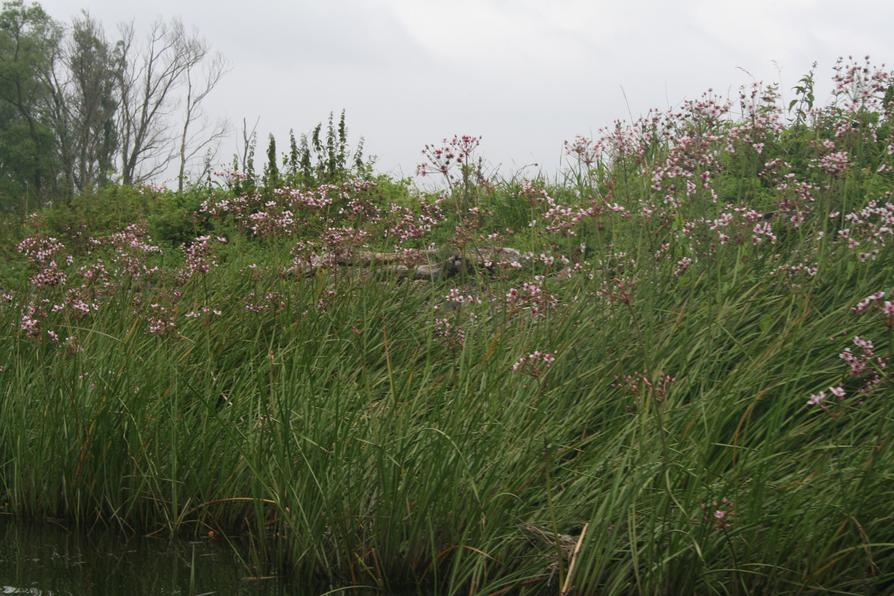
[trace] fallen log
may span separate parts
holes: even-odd
[[[436,262],[437,250],[427,249],[414,254],[412,260],[424,259],[428,262],[416,264],[408,263],[409,257],[402,253],[388,253],[368,251],[359,251],[333,258],[328,254],[297,270],[306,277],[312,276],[319,270],[330,267],[324,263],[333,263],[337,266],[368,269],[377,273],[392,274],[400,278],[427,281],[435,281],[450,278],[462,273],[471,273],[477,270],[492,272],[505,267],[520,268],[524,259],[522,253],[516,249],[505,247],[484,247],[469,250],[466,255],[454,254]]]

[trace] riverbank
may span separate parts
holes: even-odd
[[[85,531],[102,524],[130,534],[239,537],[276,573],[328,585],[478,593],[674,593],[825,591],[882,593],[894,582],[894,532],[889,513],[894,464],[891,392],[894,190],[891,105],[882,91],[855,105],[841,100],[801,118],[783,110],[771,89],[745,96],[736,111],[714,96],[567,145],[568,170],[563,180],[492,180],[477,170],[478,139],[457,137],[428,155],[428,173],[445,172],[449,193],[427,193],[386,177],[355,177],[320,186],[246,187],[245,177],[182,194],[119,187],[38,213],[5,244],[10,258],[0,273],[0,506],[22,519],[62,518]]]

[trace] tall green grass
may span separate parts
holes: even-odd
[[[260,552],[299,574],[386,587],[417,584],[486,592],[560,584],[569,563],[550,537],[587,529],[575,567],[574,584],[587,592],[870,591],[891,582],[892,423],[889,394],[844,406],[835,418],[804,404],[808,393],[834,381],[843,327],[859,331],[848,296],[867,295],[890,280],[891,270],[869,266],[837,272],[831,255],[823,278],[796,293],[767,278],[761,263],[724,263],[690,274],[683,289],[647,290],[626,313],[607,308],[593,295],[601,274],[569,281],[561,289],[568,304],[542,324],[508,320],[499,306],[482,308],[461,349],[441,345],[432,334],[430,305],[446,288],[385,281],[340,280],[337,300],[324,313],[314,310],[316,280],[279,284],[289,306],[279,313],[241,314],[236,304],[218,320],[182,327],[179,338],[146,335],[124,295],[102,310],[87,328],[72,327],[84,351],[73,354],[8,335],[17,323],[5,309],[2,386],[3,482],[6,506],[22,516],[67,516],[88,529],[101,520],[132,530],[249,532]],[[660,401],[646,388],[633,396],[617,380],[639,370],[667,372],[677,378]],[[540,348],[557,352],[557,363],[538,380],[512,373],[511,364],[522,352]],[[710,522],[711,503],[723,497],[736,504],[731,528],[719,530]],[[208,291],[225,303],[239,273],[220,271]]]
[[[894,423],[889,372],[869,393],[807,406],[808,396],[847,378],[839,353],[857,336],[871,338],[879,356],[893,356],[892,330],[878,311],[852,312],[859,299],[892,286],[894,260],[890,241],[865,263],[835,235],[841,223],[829,213],[854,210],[876,197],[869,188],[894,189],[889,178],[852,173],[826,182],[804,225],[780,231],[776,244],[728,243],[694,253],[679,232],[685,221],[715,217],[753,182],[758,169],[737,162],[726,182],[731,195],[714,204],[705,197],[682,206],[666,221],[609,214],[581,222],[574,237],[522,229],[509,240],[523,250],[570,255],[584,239],[586,256],[572,273],[533,263],[519,271],[475,272],[442,282],[413,282],[356,268],[324,269],[305,277],[278,274],[289,259],[287,243],[232,238],[219,254],[220,266],[183,286],[182,309],[205,304],[222,310],[221,317],[178,318],[175,333],[151,335],[139,307],[165,288],[125,283],[89,318],[58,323],[58,332],[77,339],[77,349],[29,338],[19,331],[20,309],[29,291],[22,277],[16,300],[0,307],[0,496],[3,508],[27,518],[62,517],[87,530],[101,524],[132,532],[245,537],[259,564],[336,587],[360,586],[452,593],[649,593],[885,593],[894,587]],[[549,192],[570,202],[611,182],[617,199],[634,208],[650,181],[625,178],[620,160],[610,179],[572,182]],[[506,304],[506,292],[538,273],[558,303],[537,319]],[[491,189],[493,230],[527,219],[517,184]],[[537,376],[512,370],[517,358],[536,350],[557,355],[554,364]],[[247,294],[279,293],[283,307],[256,313],[243,308]],[[433,319],[444,316],[465,329],[464,343],[438,336]],[[483,299],[448,310],[444,297],[452,286]],[[781,267],[814,262],[818,275],[787,275]],[[754,209],[772,208],[776,199],[768,191],[749,198]],[[696,255],[688,270],[675,272],[677,258]],[[675,258],[654,257],[665,249]]]

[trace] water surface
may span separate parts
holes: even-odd
[[[194,541],[139,537],[124,538],[121,534],[107,530],[94,531],[87,534],[51,524],[31,525],[0,516],[0,594],[15,594],[37,596],[154,596],[162,595],[203,596],[218,595],[284,596],[295,594],[319,594],[321,589],[297,589],[288,582],[269,573],[258,573],[241,561],[235,549],[219,538]]]

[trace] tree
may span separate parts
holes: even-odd
[[[4,203],[10,204],[9,197],[33,197],[41,203],[55,183],[55,166],[53,158],[53,134],[44,110],[50,91],[42,74],[49,68],[62,36],[61,28],[37,5],[25,6],[21,0],[4,3],[0,18],[0,192],[8,197]]]
[[[239,142],[237,139],[237,152],[233,157],[233,173],[242,172],[241,180],[237,181],[235,188],[236,192],[249,191],[254,189],[256,184],[254,168],[254,162],[257,134],[257,128],[260,118],[258,117],[250,131],[247,126],[247,119],[243,117],[241,153],[239,153]]]
[[[115,71],[117,60],[100,25],[85,13],[83,17],[74,23],[69,55],[69,67],[74,83],[76,119],[77,176],[76,181],[80,190],[91,187],[95,183],[103,184],[108,181],[114,170],[115,151],[117,146],[117,131],[115,125],[117,106]]]
[[[172,161],[189,153],[194,144],[185,143],[184,138],[193,143],[200,142],[189,136],[189,130],[201,103],[223,74],[223,62],[216,71],[213,63],[209,70],[210,76],[204,80],[210,84],[210,88],[192,86],[192,77],[198,67],[208,56],[208,47],[196,33],[187,33],[181,21],[175,19],[167,23],[158,20],[153,24],[142,47],[137,46],[133,24],[121,26],[121,39],[118,43],[119,66],[118,79],[120,102],[118,117],[119,151],[122,183],[130,184],[142,182],[163,172]],[[170,134],[170,120],[177,106],[177,90],[185,85],[193,94],[188,103],[187,123],[178,137]]]
[[[226,136],[229,126],[225,119],[211,125],[206,121],[202,103],[218,84],[227,70],[227,63],[221,54],[216,53],[200,72],[195,72],[200,68],[198,62],[189,64],[185,72],[186,88],[184,118],[179,146],[178,190],[183,191],[187,163],[201,152],[206,152],[204,163],[207,171],[221,139]],[[202,43],[202,52],[208,51]],[[191,130],[197,123],[198,129]],[[204,170],[199,177],[208,173]]]
[[[68,42],[60,47],[44,75],[50,94],[47,110],[55,136],[57,154],[63,180],[63,193],[67,195],[75,191],[85,191],[108,182],[114,172],[117,143],[116,115],[118,104],[116,73],[119,60],[115,49],[107,40],[101,24],[85,12],[74,20]]]

